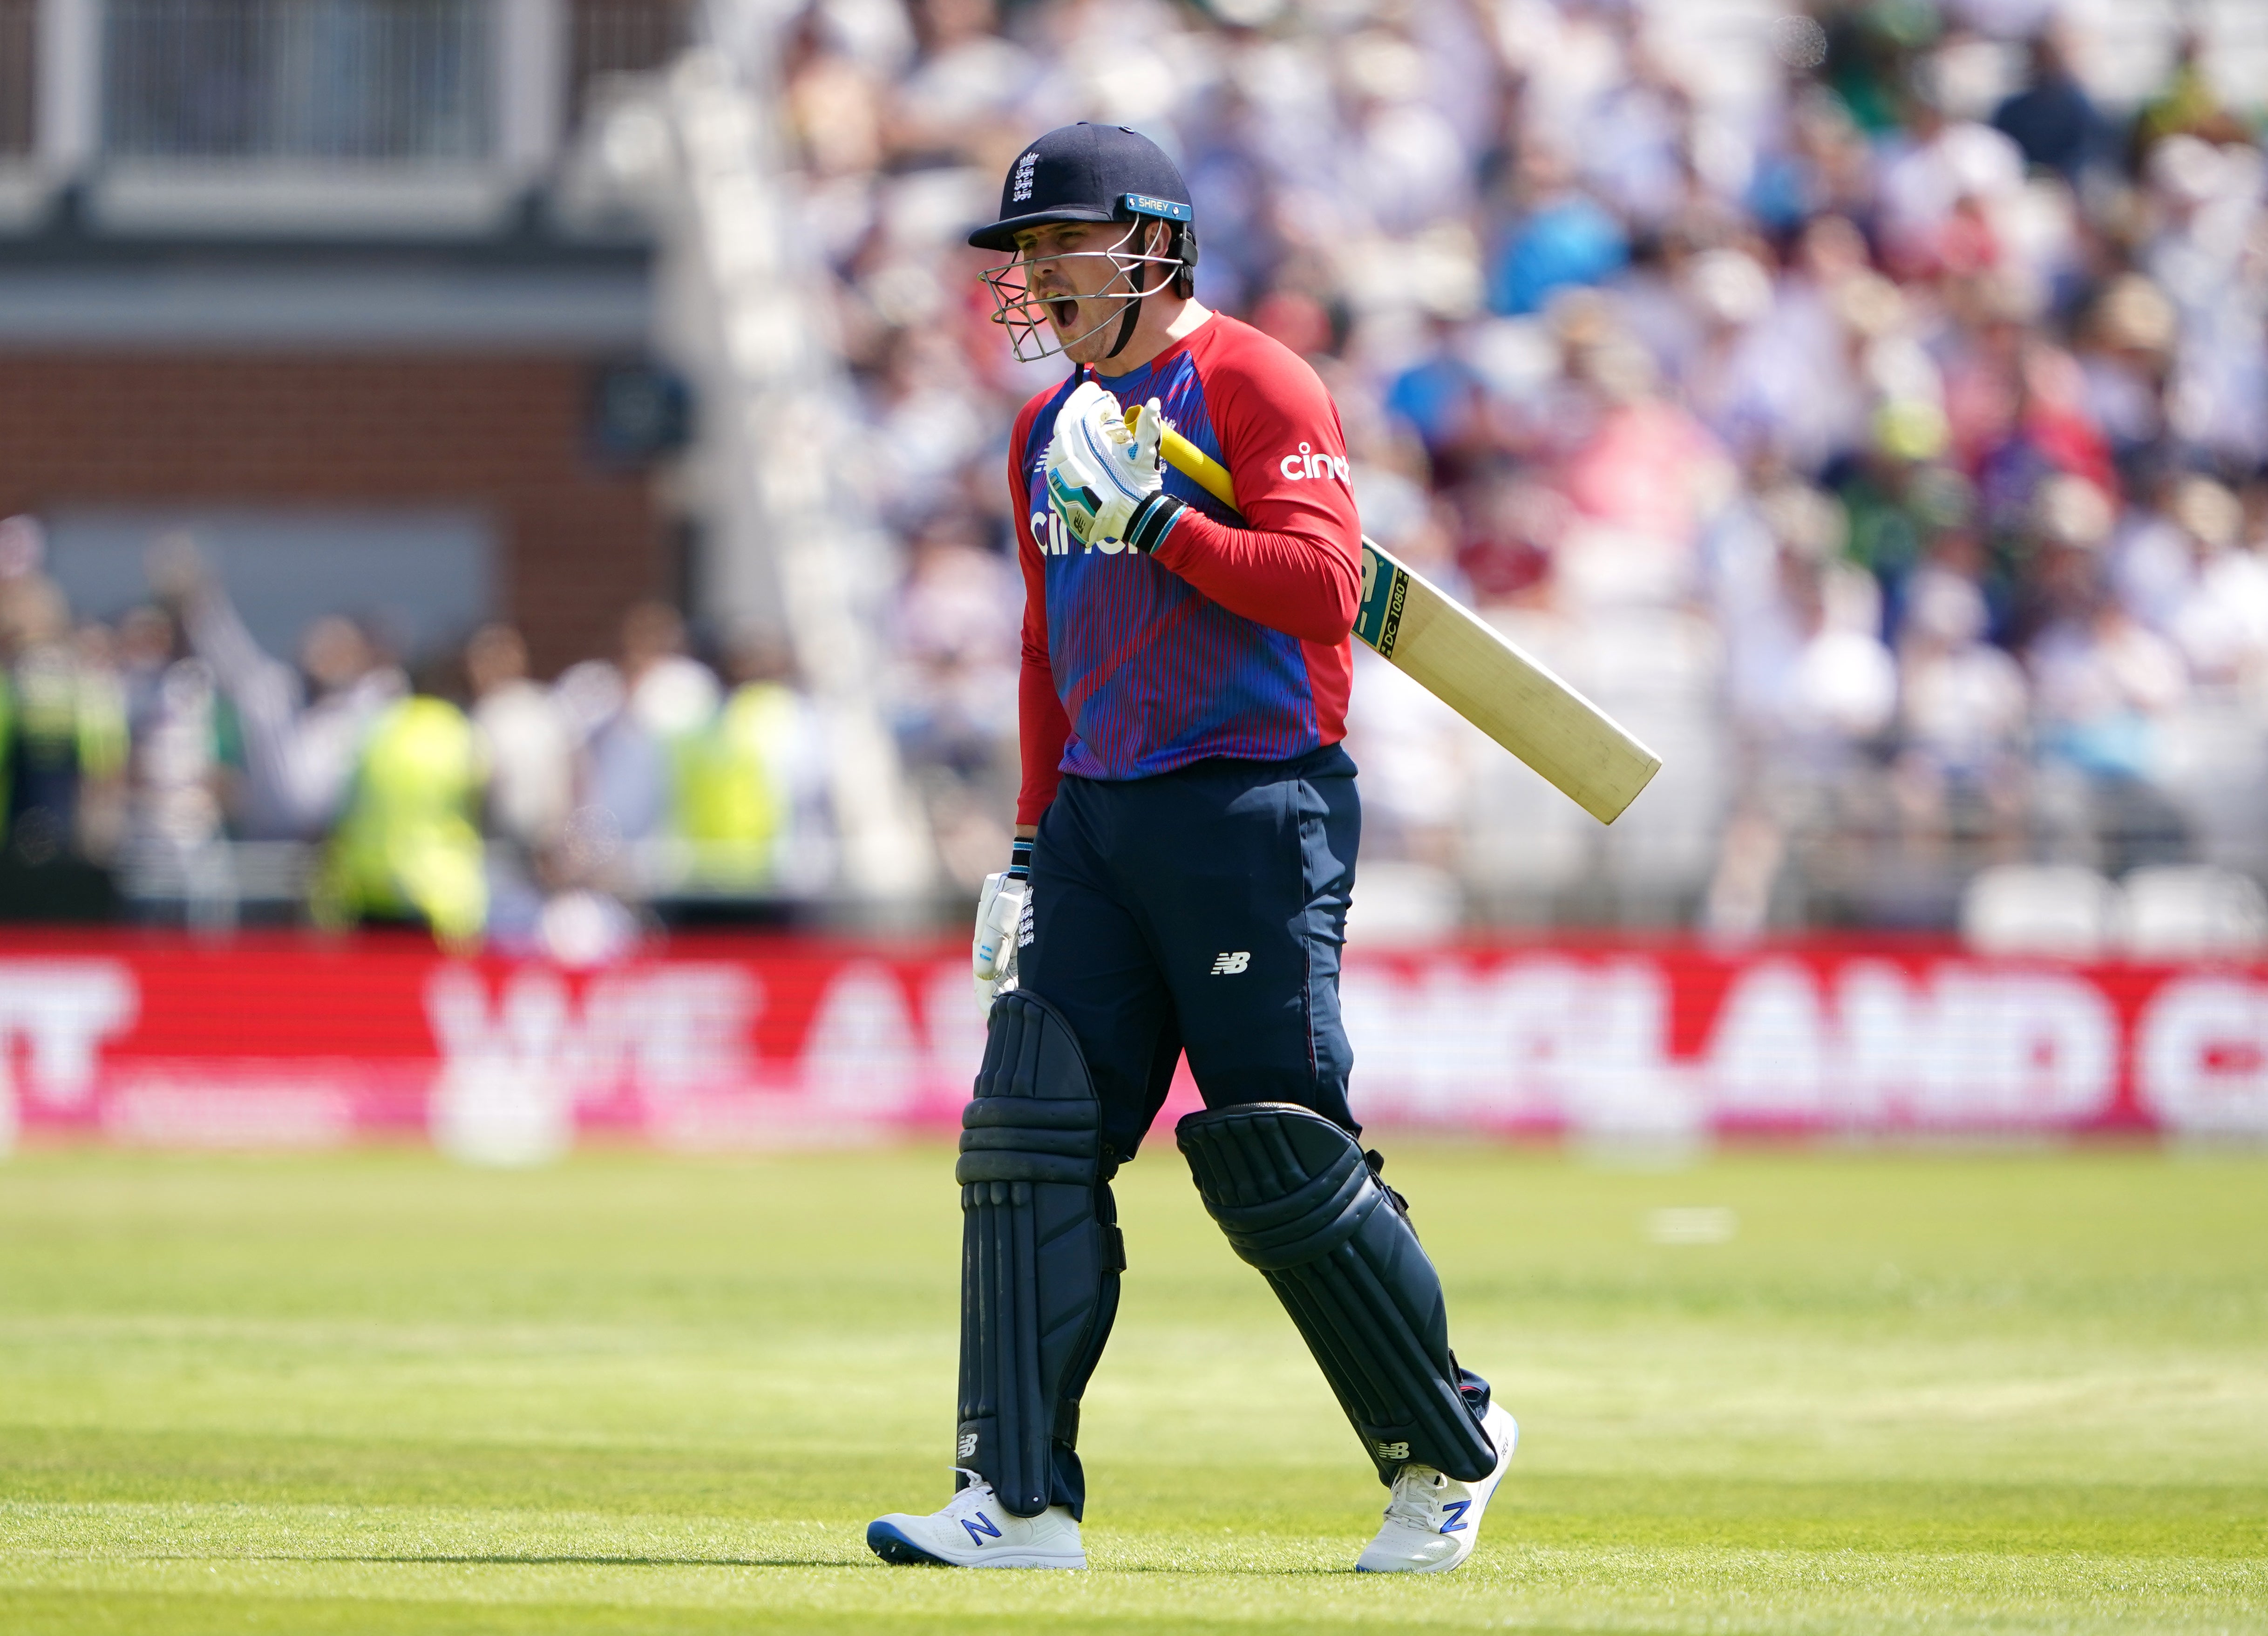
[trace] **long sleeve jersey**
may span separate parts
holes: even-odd
[[[1351,669],[1350,637],[1359,592],[1360,531],[1337,411],[1314,371],[1281,343],[1233,318],[1216,314],[1139,370],[1095,378],[1127,407],[1159,398],[1165,418],[1232,473],[1240,509],[1231,510],[1168,466],[1164,486],[1189,505],[1152,554],[1080,544],[1049,510],[1044,463],[1056,415],[1085,370],[1025,405],[1012,434],[1010,478],[1026,592],[1020,708],[1022,776],[1017,822],[1036,823],[1064,773],[1111,781],[1151,777],[1208,757],[1285,760],[1343,739]]]

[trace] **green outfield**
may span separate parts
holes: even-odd
[[[1520,1415],[1524,1444],[1472,1564],[1446,1578],[1375,1579],[1347,1571],[1383,1499],[1285,1319],[1204,1217],[1170,1146],[1152,1150],[1120,1183],[1131,1264],[1118,1334],[1087,1401],[1090,1574],[884,1569],[860,1540],[870,1514],[943,1501],[954,1403],[957,1204],[942,1148],[699,1163],[604,1154],[534,1175],[471,1174],[409,1153],[275,1160],[28,1152],[0,1165],[0,1632],[205,1632],[1329,1631],[1407,1626],[1678,1632],[2268,1630],[2268,1159],[2149,1152],[1736,1154],[1680,1170],[1620,1168],[1547,1154],[1403,1144],[1391,1164],[1449,1284],[1458,1346]]]

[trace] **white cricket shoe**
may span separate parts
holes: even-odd
[[[1066,1506],[1054,1505],[1036,1517],[1021,1518],[1005,1509],[985,1480],[968,1471],[971,1480],[941,1510],[925,1516],[891,1513],[871,1522],[865,1535],[868,1546],[887,1563],[987,1568],[1084,1569],[1087,1566],[1078,1523]]]
[[[1432,1467],[1412,1462],[1396,1473],[1381,1529],[1358,1559],[1357,1572],[1447,1572],[1464,1563],[1474,1549],[1484,1512],[1511,1462],[1519,1438],[1516,1421],[1503,1407],[1492,1404],[1483,1421],[1483,1427],[1499,1456],[1490,1475],[1474,1483],[1461,1482]]]

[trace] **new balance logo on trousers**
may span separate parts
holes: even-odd
[[[1251,957],[1249,951],[1221,952],[1217,955],[1210,975],[1238,975],[1247,971]]]

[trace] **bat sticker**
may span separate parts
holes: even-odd
[[[1406,604],[1409,574],[1366,542],[1362,549],[1360,599],[1352,633],[1383,657],[1391,658]]]

